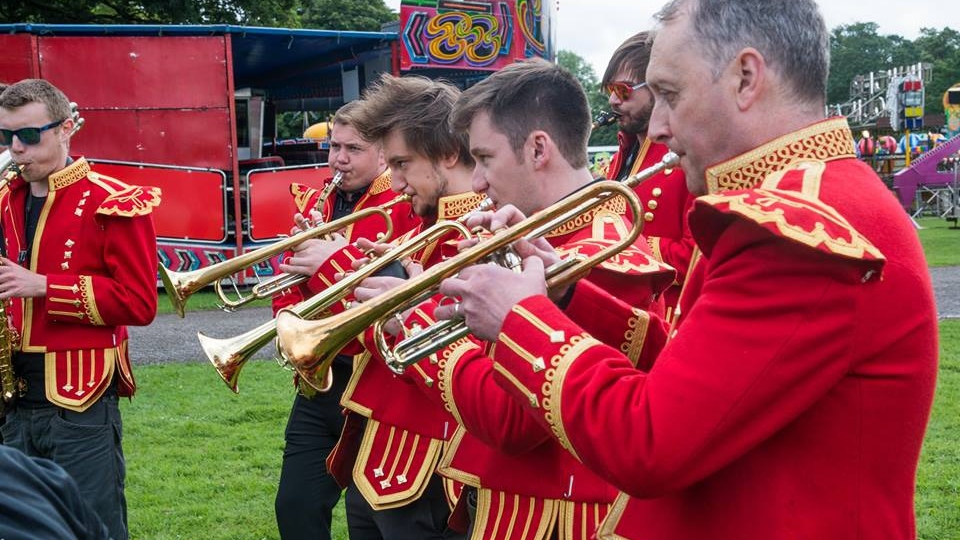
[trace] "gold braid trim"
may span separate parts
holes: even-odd
[[[441,197],[438,201],[437,216],[438,221],[446,219],[456,219],[476,209],[485,198],[484,195],[473,192],[467,192],[458,194]]]
[[[609,199],[599,206],[594,208],[570,221],[564,223],[564,224],[548,233],[547,238],[566,235],[591,225],[596,217],[601,214],[608,215],[612,213],[618,216],[623,216],[626,212],[626,202],[623,197],[615,197]]]
[[[801,160],[829,161],[856,157],[853,138],[845,118],[832,118],[786,135],[730,160],[707,169],[706,174],[708,193],[716,193],[720,191],[747,189],[757,186],[770,174],[785,168],[794,162]]]
[[[369,195],[376,195],[391,190],[391,170],[388,168],[373,180],[368,191]]]
[[[587,350],[601,343],[587,334],[570,337],[569,342],[561,347],[559,353],[551,358],[549,367],[545,373],[543,385],[541,389],[542,398],[542,405],[545,412],[544,417],[562,447],[569,451],[578,461],[582,461],[573,447],[566,433],[563,421],[561,408],[562,402],[562,392],[566,375],[573,362]]]
[[[92,276],[80,276],[80,290],[83,301],[84,308],[87,316],[94,325],[102,326],[105,324],[99,313],[96,303]]]
[[[50,175],[48,179],[48,186],[50,190],[54,191],[62,189],[71,185],[87,177],[91,170],[89,165],[84,158],[79,158],[71,164],[64,168]]]
[[[621,346],[620,349],[636,367],[647,333],[649,326],[650,316],[648,312],[633,308],[632,311],[634,316],[628,320],[628,329],[624,335],[624,342]]]

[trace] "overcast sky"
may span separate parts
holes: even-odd
[[[629,36],[652,26],[652,16],[667,0],[559,0],[557,37],[559,48],[577,53],[592,65],[598,77],[602,75],[609,57],[618,45]],[[882,35],[895,34],[912,40],[918,36],[921,28],[928,27],[939,29],[946,27],[960,30],[960,10],[953,0],[880,0],[859,1],[847,0],[819,0],[828,28],[856,22],[876,22]],[[385,0],[387,6],[399,12],[400,0]]]

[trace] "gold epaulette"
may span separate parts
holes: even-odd
[[[863,261],[884,261],[885,257],[875,246],[849,223],[836,209],[819,199],[820,181],[826,165],[823,161],[803,160],[769,176],[760,186],[754,189],[702,196],[695,201],[698,207],[708,207],[723,214],[734,215],[754,223],[775,235],[826,253]],[[692,217],[691,223],[698,220]]]
[[[108,197],[97,208],[96,214],[126,217],[132,217],[149,215],[161,202],[161,192],[160,187],[127,185],[115,179],[91,171],[87,178],[94,184],[100,186],[109,192]]]

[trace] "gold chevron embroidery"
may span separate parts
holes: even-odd
[[[494,370],[501,374],[505,378],[527,398],[531,407],[534,408],[539,408],[539,404],[537,399],[537,395],[526,388],[523,385],[515,376],[498,363],[494,363]]]
[[[819,199],[820,191],[822,180],[822,176],[826,169],[826,165],[823,161],[805,160],[800,160],[781,170],[770,174],[760,185],[766,189],[781,189],[780,184],[789,172],[798,171],[802,171],[801,190],[793,190],[801,193],[810,198]]]
[[[629,497],[623,493],[619,493],[608,513],[597,532],[597,540],[629,540],[615,533],[616,528],[623,516],[628,505]]]
[[[564,331],[556,330],[551,327],[524,307],[517,305],[511,310],[520,316],[533,326],[540,330],[545,334],[548,335],[552,343],[561,343],[565,341],[565,336]]]
[[[522,358],[530,364],[534,372],[537,373],[546,368],[543,357],[534,357],[532,353],[523,348],[505,334],[501,334],[499,337],[499,341],[505,345],[518,356]]]

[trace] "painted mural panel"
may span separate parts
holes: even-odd
[[[400,63],[403,71],[420,68],[446,68],[472,70],[497,70],[517,60],[537,56],[553,60],[555,56],[555,22],[556,9],[554,0],[402,0],[400,16]]]

